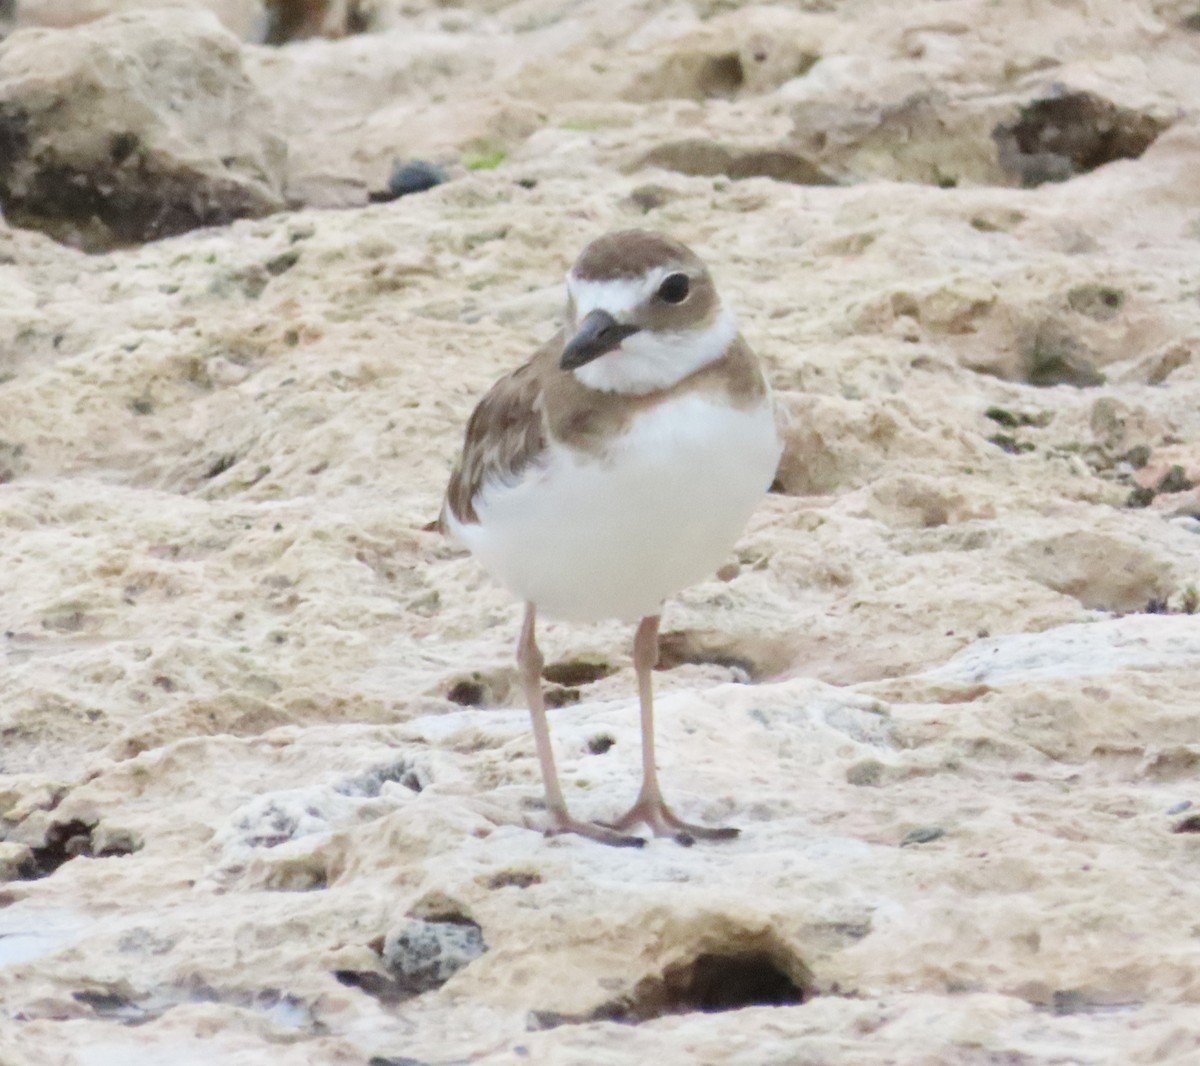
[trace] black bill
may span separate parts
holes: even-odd
[[[565,345],[560,364],[563,370],[573,370],[619,347],[623,340],[639,331],[639,327],[620,324],[607,311],[594,310],[584,317],[576,334]]]

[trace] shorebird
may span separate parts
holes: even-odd
[[[548,834],[573,833],[613,846],[642,846],[643,838],[625,832],[638,824],[683,843],[735,837],[738,829],[688,824],[664,803],[655,766],[652,671],[657,662],[659,621],[664,599],[718,570],[773,479],[781,451],[770,391],[756,356],[741,337],[732,311],[721,301],[705,264],[689,248],[661,234],[635,230],[608,234],[588,243],[567,275],[567,327],[485,394],[467,423],[462,454],[449,482],[441,517],[441,527],[471,551],[489,574],[526,604],[517,655],[544,784]],[[558,780],[541,687],[543,660],[534,635],[538,613],[569,621],[638,620],[633,647],[641,714],[643,781],[634,806],[609,824],[572,818]]]

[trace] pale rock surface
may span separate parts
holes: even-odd
[[[203,9],[213,12],[227,29],[245,41],[261,42],[267,34],[269,23],[268,11],[271,5],[265,0],[10,0],[14,28],[39,27],[66,28],[83,24],[114,14],[150,9],[156,9],[169,14],[171,8]]]
[[[266,214],[283,207],[282,192],[286,146],[275,131],[270,105],[245,75],[238,41],[208,12],[184,7],[116,14],[71,30],[35,29],[18,32],[0,45],[0,203],[12,222],[37,225],[68,242],[93,249],[176,234],[198,227]]]
[[[398,159],[434,154],[453,180],[391,204],[293,211],[91,256],[0,220],[0,1061],[12,1065],[154,1063],[697,1064],[1190,1066],[1200,1059],[1200,791],[1200,518],[1194,482],[1200,475],[1200,143],[1196,13],[1186,4],[862,3],[752,6],[537,1],[440,4],[378,2],[365,35],[269,48],[215,44],[278,109],[261,127],[289,142],[288,196],[361,204]],[[429,526],[475,399],[557,328],[564,270],[587,239],[629,225],[672,231],[705,255],[775,383],[787,443],[777,482],[726,567],[667,605],[658,712],[663,782],[684,817],[742,826],[729,845],[618,851],[537,833],[541,784],[512,658],[521,609]],[[556,750],[574,811],[609,818],[632,800],[640,769],[628,626],[544,628]],[[1001,166],[992,123],[1011,123],[1056,81],[1169,125],[1139,156],[1029,189]],[[714,175],[655,165],[651,153],[681,141],[728,153]],[[935,86],[920,124],[863,121]],[[821,109],[836,118],[825,150],[805,143],[798,123]],[[731,177],[773,152],[793,170]],[[800,164],[850,184],[808,184]]]

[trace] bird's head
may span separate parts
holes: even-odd
[[[689,248],[665,236],[647,231],[632,230],[608,234],[588,244],[567,275],[568,305],[568,337],[561,358],[561,367],[589,387],[600,391],[642,395],[669,388],[721,356],[738,335],[733,315],[722,305],[706,266]]]

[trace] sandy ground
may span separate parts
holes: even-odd
[[[369,6],[369,33],[237,49],[288,147],[288,196],[311,206],[90,256],[26,229],[0,228],[0,1060],[4,1065],[458,1063],[998,1066],[1200,1063],[1200,592],[1200,79],[1196,9],[1167,3],[860,2],[764,5],[523,2]],[[520,611],[463,553],[428,529],[475,399],[557,328],[564,270],[588,238],[634,225],[670,232],[702,252],[771,374],[788,429],[781,474],[724,572],[667,605],[669,668],[657,674],[661,774],[683,816],[743,827],[732,844],[619,851],[536,832],[541,783],[511,661]],[[573,809],[599,819],[626,807],[639,782],[638,726],[627,626],[545,626],[556,747]],[[423,194],[368,205],[397,157],[439,161],[452,180]],[[1028,151],[1008,133],[1063,100]],[[256,5],[223,4],[228,24],[254,35]],[[1120,138],[1138,140],[1138,157],[1093,165]],[[443,970],[413,978],[418,941]],[[1068,181],[1034,184],[1054,166],[1078,170]]]

